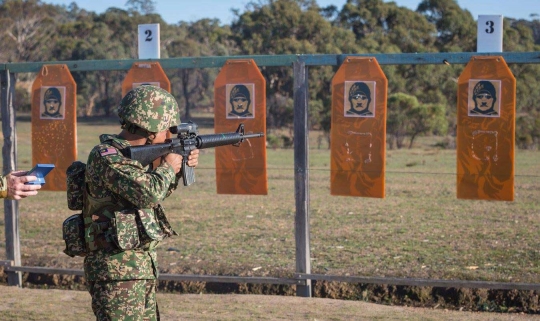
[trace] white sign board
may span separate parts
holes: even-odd
[[[138,49],[139,59],[160,59],[160,24],[142,24],[138,26]]]
[[[479,15],[478,18],[477,41],[477,52],[503,52],[503,15]]]

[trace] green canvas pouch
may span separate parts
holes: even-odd
[[[67,192],[66,191],[67,198],[68,208],[72,210],[82,210],[83,206],[85,187],[85,177],[86,165],[80,161],[76,161],[71,164],[66,170],[66,174]]]
[[[140,243],[138,230],[137,223],[137,210],[124,210],[122,211],[114,211],[114,217],[111,221],[111,235],[114,242],[120,250],[131,250],[139,247]]]
[[[149,241],[161,241],[166,235],[162,231],[155,217],[153,209],[138,209],[138,215],[140,222],[140,229],[142,239],[149,238]],[[142,243],[147,243],[146,241]]]
[[[85,240],[84,231],[84,222],[83,218],[82,213],[72,215],[65,220],[64,220],[62,228],[63,230],[63,237],[66,246],[63,252],[71,257],[80,256],[85,257],[88,253]]]

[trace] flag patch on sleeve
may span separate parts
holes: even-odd
[[[102,148],[99,152],[101,156],[114,155],[118,154],[117,153],[117,150],[114,148]]]

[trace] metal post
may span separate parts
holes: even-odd
[[[309,199],[308,150],[309,146],[308,141],[308,76],[307,67],[301,56],[298,56],[298,60],[293,63],[294,77],[294,152],[295,184],[295,201],[296,205],[295,226],[296,256],[296,269],[297,273],[306,274],[311,274],[310,256],[309,229]],[[297,285],[296,295],[304,297],[311,297],[311,280],[307,279],[305,285]]]
[[[15,74],[7,70],[0,71],[1,91],[1,95],[0,108],[2,120],[2,130],[4,138],[4,144],[2,149],[3,165],[3,174],[6,175],[16,169],[17,159],[17,147],[15,117],[15,111],[13,105],[13,98],[15,95],[15,83],[16,81]],[[5,229],[6,239],[6,253],[7,259],[13,261],[15,266],[21,266],[20,242],[19,231],[19,210],[18,201],[4,200]],[[21,272],[13,271],[8,271],[8,285],[16,286],[22,287],[22,281]]]

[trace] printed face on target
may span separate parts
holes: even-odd
[[[345,89],[345,95],[346,99],[345,104],[345,117],[374,117],[374,102],[372,102],[372,92],[374,91],[375,83],[373,82],[368,82],[359,81],[355,82],[346,82]]]
[[[500,117],[500,112],[499,103],[497,97],[497,93],[500,92],[500,81],[496,80],[479,80],[481,81],[469,82],[469,116],[482,117]]]
[[[65,92],[65,88],[61,87],[43,87],[41,91],[42,91],[42,103],[40,119],[62,119],[64,118],[62,98],[64,96],[61,92]]]
[[[237,84],[235,85],[227,85],[228,101],[228,109],[227,118],[254,118],[253,110],[252,101],[253,84]]]

